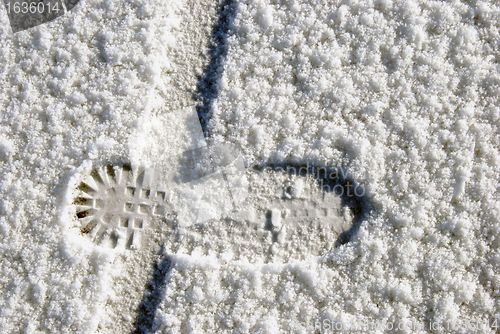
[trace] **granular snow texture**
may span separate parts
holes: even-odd
[[[255,267],[174,257],[166,293],[157,315],[156,327],[159,332],[288,332],[309,333],[315,329],[347,331],[365,325],[363,332],[381,332],[395,328],[404,333],[494,333],[499,325],[500,254],[499,157],[500,79],[498,62],[500,6],[488,1],[337,1],[297,0],[287,1],[237,0],[237,11],[217,100],[214,105],[210,131],[216,141],[230,141],[240,146],[249,161],[257,163],[310,163],[343,167],[365,188],[374,211],[351,243],[327,254],[315,263]],[[365,329],[378,325],[378,331]]]
[[[180,3],[176,1],[118,1],[84,0],[70,12],[47,24],[12,35],[3,4],[0,8],[0,252],[0,333],[35,332],[68,333],[73,332],[94,332],[102,312],[102,305],[112,288],[108,286],[110,278],[109,254],[78,246],[65,236],[69,223],[58,220],[58,211],[69,175],[86,160],[97,163],[120,160],[127,156],[128,142],[139,118],[162,107],[162,94],[167,94],[172,66],[167,55],[174,46],[173,31],[178,22],[174,15]]]
[[[152,325],[157,332],[190,333],[257,332],[261,333],[331,331],[385,332],[398,327],[402,333],[494,333],[499,322],[500,258],[499,152],[500,80],[498,60],[500,5],[485,1],[419,1],[235,0],[236,12],[209,130],[215,142],[230,141],[239,146],[250,163],[310,163],[343,167],[365,188],[373,210],[353,241],[313,261],[282,264],[251,264],[198,256],[171,255],[165,288]],[[169,158],[168,136],[156,142],[146,129],[157,138],[176,129],[175,122],[169,123],[166,112],[189,105],[201,49],[184,49],[175,36],[190,26],[181,19],[193,10],[182,1],[140,0],[126,1],[82,0],[71,12],[47,24],[12,35],[4,9],[0,15],[0,332],[94,333],[101,322],[110,330],[120,309],[108,311],[103,306],[114,290],[111,279],[125,269],[112,265],[111,253],[84,246],[67,234],[68,223],[59,217],[68,179],[83,163],[109,163],[129,158],[132,162],[168,165],[154,157]],[[188,61],[182,66],[175,63],[172,57],[184,58]],[[115,294],[114,299],[129,297]]]

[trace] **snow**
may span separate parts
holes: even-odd
[[[68,14],[49,23],[30,30],[12,34],[2,5],[0,20],[0,134],[0,222],[2,237],[0,243],[1,252],[0,261],[0,333],[29,332],[94,332],[102,315],[101,309],[108,295],[112,257],[108,254],[97,251],[68,236],[66,222],[60,222],[58,211],[64,196],[67,179],[85,160],[104,161],[125,155],[127,142],[140,115],[151,110],[161,103],[161,96],[169,82],[158,74],[169,69],[167,50],[173,48],[171,33],[178,21],[172,19],[177,3],[172,1],[170,14],[164,12],[162,1],[144,3],[137,1],[116,5],[109,1],[83,1]],[[148,15],[141,12],[145,6],[152,12]]]
[[[170,255],[171,267],[164,278],[167,282],[152,321],[156,332],[285,332],[308,333],[314,330],[374,326],[373,332],[401,325],[403,333],[494,333],[500,306],[500,234],[499,173],[500,79],[498,61],[500,6],[489,1],[376,0],[372,1],[262,0],[239,0],[210,127],[213,143],[232,143],[242,151],[247,163],[310,163],[343,168],[366,190],[372,211],[351,243],[307,260],[282,263],[234,261],[230,252],[214,255],[191,253]],[[92,165],[127,160],[134,164],[166,171],[179,163],[179,154],[204,144],[193,124],[192,92],[203,63],[203,51],[197,43],[185,47],[186,40],[204,40],[214,19],[213,3],[186,1],[135,0],[127,2],[84,0],[67,14],[47,24],[13,35],[4,10],[0,12],[0,332],[52,332],[103,333],[123,329],[133,321],[136,305],[126,304],[141,294],[147,271],[133,272],[147,256],[130,262],[126,256],[98,247],[70,230],[72,190]],[[298,183],[294,194],[299,196],[302,189]]]
[[[162,316],[178,319],[187,314],[206,324],[205,331],[256,331],[267,314],[278,314],[266,322],[270,332],[277,326],[283,333],[305,324],[308,333],[323,313],[338,315],[341,324],[378,323],[415,325],[417,333],[425,331],[495,332],[491,325],[498,310],[498,251],[499,107],[498,67],[495,60],[500,8],[490,2],[380,1],[343,1],[336,5],[326,1],[248,1],[240,1],[221,83],[222,89],[216,102],[211,131],[217,140],[230,141],[241,147],[247,159],[255,163],[311,162],[321,165],[343,166],[366,188],[375,212],[363,225],[355,241],[319,261],[314,276],[335,275],[343,278],[336,280],[318,278],[316,286],[278,273],[271,279],[273,284],[249,297],[244,294],[244,269],[227,265],[212,273],[223,285],[210,287],[227,295],[224,300],[234,306],[214,323],[211,303],[202,300],[203,307],[182,302],[183,292],[175,288],[168,291],[158,317],[158,322],[169,323]],[[265,304],[269,297],[291,283],[305,290],[304,299],[296,297],[293,305],[277,303]],[[199,285],[205,271],[197,266],[189,272],[175,267],[169,284],[175,287],[181,279],[191,287]],[[305,305],[302,311],[293,310],[294,305]],[[227,325],[226,316],[235,321]]]
[[[7,138],[3,137],[0,137],[0,159],[4,161],[6,161],[10,160],[12,156],[15,152],[15,147],[12,141]]]

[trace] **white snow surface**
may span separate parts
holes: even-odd
[[[499,193],[500,105],[499,44],[500,6],[492,1],[367,0],[363,1],[291,0],[284,1],[239,0],[211,125],[214,141],[229,141],[239,146],[249,162],[304,162],[343,167],[368,190],[366,198],[374,209],[352,241],[314,261],[283,264],[250,264],[196,256],[173,255],[165,293],[153,320],[156,332],[220,333],[224,332],[309,333],[316,329],[344,332],[363,325],[378,328],[361,332],[379,333],[400,327],[402,333],[495,333],[494,324],[500,325],[500,216]],[[175,67],[168,56],[176,48],[175,33],[182,28],[183,1],[139,0],[128,1],[84,0],[69,13],[47,24],[12,35],[4,10],[0,14],[0,333],[94,332],[102,314],[102,305],[113,289],[109,279],[121,269],[111,265],[113,254],[82,246],[67,234],[67,227],[59,212],[70,176],[82,165],[128,159],[135,163],[155,164],[155,155],[169,156],[168,139],[155,143],[144,131],[162,132],[156,120],[159,113],[166,133],[176,130],[162,109],[172,86],[170,79]]]
[[[499,38],[500,6],[486,1],[339,1],[295,0],[285,1],[239,0],[219,95],[210,128],[216,139],[237,143],[251,162],[309,162],[320,165],[341,166],[368,190],[367,198],[375,210],[350,244],[333,251],[317,262],[272,268],[220,264],[210,265],[205,261],[179,259],[173,271],[164,301],[157,317],[157,328],[166,332],[190,329],[194,332],[224,331],[272,333],[285,332],[311,333],[315,329],[347,331],[365,325],[363,332],[380,332],[401,329],[402,333],[437,332],[480,333],[495,332],[500,305],[499,142],[500,109]]]
[[[137,1],[83,0],[69,13],[51,22],[13,35],[2,4],[0,12],[0,272],[0,333],[75,333],[94,332],[102,315],[102,304],[110,290],[109,282],[113,269],[110,254],[79,246],[66,233],[70,222],[58,220],[60,206],[68,179],[86,161],[97,163],[121,160],[128,155],[130,140],[141,118],[157,112],[162,105],[162,94],[168,93],[169,74],[173,69],[167,54],[175,47],[174,31],[180,22],[175,15],[181,3],[177,1]]]

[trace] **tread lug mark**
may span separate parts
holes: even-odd
[[[148,228],[148,222],[153,215],[164,217],[168,212],[165,200],[166,189],[151,189],[154,182],[154,170],[139,168],[132,169],[129,165],[116,166],[108,165],[102,167],[94,168],[89,175],[84,176],[82,182],[78,185],[73,203],[75,210],[75,214],[80,226],[80,232],[97,244],[113,248],[126,249],[139,249],[144,240],[144,230]]]

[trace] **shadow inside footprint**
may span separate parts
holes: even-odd
[[[361,225],[371,211],[371,207],[366,195],[366,191],[363,185],[356,182],[352,179],[344,168],[340,167],[317,166],[308,164],[273,164],[254,167],[258,170],[270,170],[282,172],[292,176],[312,176],[316,181],[318,188],[325,193],[333,193],[341,199],[341,206],[349,210],[352,217],[352,223],[349,229],[341,233],[338,238],[335,245],[337,247],[350,241],[353,236],[355,236]]]

